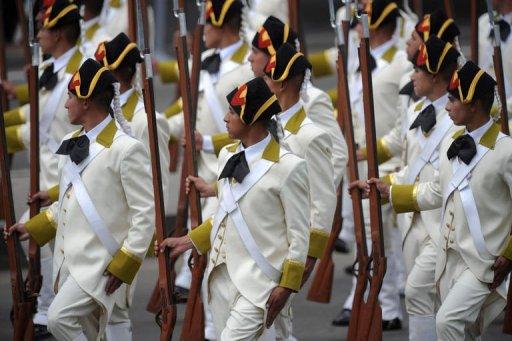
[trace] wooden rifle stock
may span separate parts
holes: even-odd
[[[413,9],[416,14],[417,15],[419,19],[423,18],[423,1],[421,0],[413,0]]]
[[[478,46],[478,0],[471,0],[470,7],[470,14],[471,36],[471,40],[470,44],[471,50],[471,60],[476,64],[478,64],[478,53],[479,55]]]
[[[155,207],[155,216],[156,237],[159,244],[167,237],[165,226],[165,212],[162,188],[162,179],[158,139],[158,129],[156,121],[155,101],[154,96],[152,64],[147,27],[148,27],[147,0],[137,0],[136,19],[138,35],[138,43],[142,47],[144,58],[142,71],[143,77],[143,89],[145,110],[147,114],[149,142],[151,161]],[[173,293],[174,285],[174,265],[169,256],[169,250],[163,253],[159,253],[158,258],[158,266],[159,272],[158,283],[161,306],[160,315],[161,329],[160,340],[163,341],[171,340],[177,316]]]
[[[25,335],[27,326],[32,318],[32,307],[31,300],[27,295],[23,281],[21,259],[21,248],[18,233],[13,233],[6,240],[9,270],[12,295],[12,306],[13,341],[20,341],[25,340]],[[11,226],[16,223],[10,175],[10,168],[8,162],[7,144],[5,131],[4,116],[4,110],[0,101],[0,181],[4,187],[0,193],[3,204],[3,214],[6,226]],[[0,87],[0,93],[4,92]]]
[[[25,14],[24,5],[24,0],[16,0],[16,5],[19,23],[20,27],[21,27],[22,37],[23,52],[26,66],[31,64],[31,53],[29,45],[28,22]]]
[[[444,4],[445,12],[448,18],[454,18],[454,13],[453,4],[451,0],[444,0]]]
[[[300,44],[300,49],[303,54],[307,57],[307,51],[304,33],[302,26],[300,23],[300,0],[288,0],[288,8],[289,20],[290,28],[297,33]]]
[[[195,139],[194,135],[195,127],[195,116],[189,75],[186,35],[186,31],[185,14],[182,7],[175,11],[179,17],[180,23],[180,36],[177,46],[177,56],[179,72],[179,84],[183,102],[183,107],[186,145],[185,150],[185,166],[189,174],[197,177],[197,151],[195,147]],[[181,340],[204,340],[204,313],[203,304],[201,298],[201,286],[206,265],[206,258],[193,249],[189,263],[192,273],[192,277],[181,334]],[[188,195],[191,225],[193,229],[202,223],[200,196],[198,191],[192,184]]]
[[[362,307],[358,325],[358,340],[382,340],[382,317],[381,308],[378,301],[378,297],[382,284],[386,269],[386,260],[384,252],[382,220],[381,212],[380,195],[374,183],[370,187],[369,199],[370,207],[370,224],[372,249],[370,259],[372,263],[372,275],[368,272],[366,277],[370,279],[368,296]],[[373,100],[373,90],[370,63],[370,57],[368,19],[367,13],[362,15],[364,36],[361,40],[359,51],[359,56],[363,88],[363,100],[365,123],[367,155],[368,171],[368,178],[379,178],[378,164],[377,159],[375,120]]]
[[[500,46],[495,45],[494,49],[493,58],[494,69],[496,77],[498,91],[498,95],[500,100],[501,105],[501,109],[500,116],[502,132],[509,135],[509,124],[508,119],[507,100],[504,79],[503,66],[501,48]],[[498,36],[497,39],[501,39]]]
[[[5,49],[5,39],[4,29],[3,25],[0,25],[0,80],[7,80],[6,58]],[[0,91],[0,104],[3,111],[7,111],[9,108],[9,104],[8,97],[5,91]],[[0,201],[0,219],[3,219],[4,215],[4,201]],[[0,6],[0,18],[4,18],[3,10],[3,6]],[[2,182],[0,178],[0,191],[2,191]]]

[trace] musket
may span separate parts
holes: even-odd
[[[494,17],[494,13],[492,5],[492,0],[486,0],[487,8],[489,19],[490,24],[494,32],[493,47],[493,62],[497,85],[498,91],[498,95],[501,105],[501,109],[500,116],[502,132],[509,135],[508,114],[507,108],[505,83],[504,81],[503,64],[501,46],[501,38],[499,25],[495,22]]]
[[[148,27],[147,0],[136,0],[136,15],[138,42],[144,56],[142,71],[143,77],[143,84],[144,104],[147,115],[149,142],[151,161],[154,197],[155,201],[155,215],[156,238],[159,245],[166,238],[165,221],[165,213],[162,189],[162,177],[160,165],[160,157],[158,141],[158,130],[156,120],[155,104],[153,82],[153,73],[151,55],[149,44],[148,32],[144,27]],[[163,253],[159,253],[158,258],[158,266],[159,272],[158,281],[161,303],[160,315],[161,341],[171,340],[176,320],[177,313],[173,295],[174,283],[174,265],[169,256],[169,250]]]
[[[303,54],[307,57],[307,51],[304,33],[302,26],[300,23],[300,0],[288,0],[288,8],[289,20],[290,28],[297,33],[300,44],[300,49]]]
[[[349,42],[350,23],[352,18],[352,8],[351,4],[352,0],[344,0],[344,6],[345,4],[344,10],[345,14],[342,20],[341,19],[342,30],[344,42],[344,56],[345,68],[347,69],[348,64]],[[332,22],[331,25],[332,27]]]
[[[371,241],[372,248],[370,258],[372,265],[372,274],[366,268],[367,276],[370,280],[369,286],[368,295],[365,301],[361,303],[361,310],[359,315],[357,340],[382,340],[382,315],[381,308],[378,301],[378,297],[386,270],[386,260],[384,251],[382,217],[381,210],[380,195],[375,184],[370,185],[369,200],[369,211],[370,219]],[[368,178],[379,178],[376,143],[375,114],[373,100],[373,90],[370,63],[369,30],[369,22],[367,14],[362,14],[361,18],[363,26],[363,37],[360,42],[359,55],[362,82],[364,115],[366,138],[368,173]]]
[[[29,148],[30,170],[30,187],[29,191],[32,196],[39,192],[40,176],[40,157],[39,148],[40,144],[39,125],[39,55],[40,51],[39,44],[35,36],[35,29],[33,13],[33,1],[29,1],[30,11],[28,32],[30,41],[31,53],[31,66],[29,70],[30,119],[30,144]],[[42,284],[40,257],[40,248],[34,239],[30,238],[29,242],[28,259],[28,271],[26,283],[28,294],[31,300],[32,312],[35,313],[37,306],[37,297]],[[31,218],[38,214],[40,210],[40,201],[33,201],[29,207],[29,214]],[[34,327],[31,319],[26,330],[29,339],[33,339],[34,335]]]
[[[470,7],[470,14],[471,36],[471,40],[470,44],[471,52],[471,60],[476,64],[478,64],[478,52],[479,54],[478,47],[478,0],[471,0]]]
[[[128,2],[128,30],[127,34],[131,42],[137,42],[137,35],[136,14],[136,7],[135,0],[127,0]]]
[[[5,47],[5,36],[4,27],[3,23],[0,27],[0,80],[7,80],[6,58]],[[5,91],[0,91],[0,103],[4,111],[9,110],[9,104],[8,97]],[[4,209],[4,202],[0,200],[0,219],[3,219]],[[3,7],[4,6],[0,6],[0,18],[4,18]],[[2,182],[0,179],[0,191],[2,191]]]
[[[184,125],[186,146],[185,147],[185,158],[184,163],[190,175],[197,176],[197,151],[195,145],[195,114],[193,110],[191,87],[188,64],[186,19],[183,7],[180,7],[177,0],[174,0],[174,15],[179,19],[179,27],[180,37],[177,43],[177,57],[179,72],[179,85],[183,103]],[[201,285],[206,264],[206,258],[193,249],[189,261],[189,266],[191,269],[192,277],[181,334],[181,340],[204,340],[204,313],[203,304],[201,298]],[[192,228],[199,226],[202,222],[200,197],[199,193],[192,183],[188,195],[190,214],[190,219]]]
[[[454,13],[453,4],[451,0],[444,0],[444,4],[445,12],[448,18],[454,18]]]
[[[16,5],[19,23],[21,28],[22,36],[23,54],[24,52],[25,65],[30,65],[32,57],[31,56],[30,41],[28,29],[28,25],[26,16],[25,12],[24,1],[22,0],[16,0]],[[33,7],[30,7],[31,12],[32,11]],[[32,18],[32,13],[30,15]]]
[[[337,202],[332,227],[327,244],[321,259],[316,269],[307,297],[308,300],[323,303],[329,303],[331,298],[334,270],[334,263],[332,257],[335,242],[342,228],[342,219],[341,215],[342,209],[342,185],[340,184],[337,193]],[[340,127],[343,131],[346,124],[344,118],[341,112],[347,110],[350,112],[350,101],[348,96],[348,92],[346,66],[346,61],[344,33],[340,23],[336,21],[336,15],[334,7],[334,0],[328,0],[330,16],[330,23],[336,35],[336,43],[338,50],[337,68],[338,72],[338,115],[337,120]]]
[[[25,333],[27,326],[32,318],[31,301],[28,297],[23,282],[21,253],[22,253],[18,233],[13,233],[6,239],[8,262],[13,304],[11,317],[13,325],[13,341],[20,341],[25,340]],[[13,199],[10,172],[10,168],[8,163],[7,142],[5,131],[4,116],[4,109],[0,101],[0,181],[3,186],[0,196],[3,206],[3,210],[2,214],[5,220],[5,226],[13,226],[16,222]],[[0,93],[4,92],[0,86]]]

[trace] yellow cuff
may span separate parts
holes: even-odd
[[[7,150],[9,154],[12,154],[21,151],[25,149],[25,146],[22,139],[21,132],[22,125],[18,125],[16,126],[8,127],[5,129],[7,142]]]
[[[330,75],[334,73],[329,62],[328,55],[328,50],[324,50],[322,51],[316,52],[309,55],[308,58],[311,63],[313,67],[312,69],[312,73],[314,77],[322,77],[328,75]]]
[[[380,164],[385,162],[392,158],[393,156],[386,142],[381,138],[377,140],[377,145],[376,143],[377,149],[377,155],[378,163]]]
[[[217,197],[218,195],[218,183],[216,180],[213,184],[212,182],[212,186],[214,186],[214,190],[216,194]]]
[[[17,99],[20,105],[22,105],[28,103],[30,98],[29,95],[28,84],[23,84],[21,85],[15,86],[15,88],[14,92]]]
[[[49,199],[53,202],[51,203],[58,201],[59,195],[59,185],[56,185],[47,190],[49,197]]]
[[[297,292],[299,291],[302,280],[303,274],[305,267],[304,263],[294,260],[286,259],[283,264],[283,268],[282,275],[280,281],[279,286],[283,287],[288,288]]]
[[[200,254],[205,254],[209,251],[211,247],[210,238],[211,231],[213,223],[213,219],[210,218],[204,222],[200,225],[190,231],[189,231],[188,235],[197,250]]]
[[[179,78],[179,73],[178,64],[176,60],[173,60],[169,61],[162,61],[157,63],[158,69],[158,71],[160,75],[161,80],[163,83],[167,83],[171,82],[174,83],[178,82]]]
[[[331,89],[330,88],[327,92],[331,100],[334,107],[337,107],[337,95],[338,97],[337,89],[335,88]]]
[[[132,253],[125,247],[123,246],[115,255],[112,260],[107,267],[107,271],[121,280],[125,283],[131,284],[141,265],[142,261],[141,259]]]
[[[385,183],[391,186],[392,185],[394,185],[396,183],[394,173],[391,173],[382,177],[380,177],[380,180]]]
[[[329,234],[322,230],[312,228],[310,231],[310,238],[309,245],[308,256],[313,257],[318,259],[322,258],[323,254],[329,238]]]
[[[417,201],[417,184],[410,184],[406,185],[393,185],[390,190],[391,196],[391,203],[395,212],[400,213],[420,211]]]
[[[225,146],[234,142],[234,140],[230,138],[228,133],[217,133],[219,134],[212,135],[212,142],[214,147],[214,151],[217,156],[219,155],[221,149]]]
[[[31,237],[32,237],[40,247],[44,245],[55,237],[57,224],[52,214],[49,210],[45,210],[30,219],[25,225],[26,228]]]
[[[506,247],[502,253],[501,252],[501,256],[502,256],[510,260],[512,260],[512,237],[509,237],[509,239]]]
[[[5,127],[8,127],[22,124],[26,122],[26,119],[22,112],[20,108],[16,108],[5,112],[4,115],[4,123]]]
[[[181,96],[180,98],[173,103],[168,107],[165,109],[164,113],[166,118],[170,118],[180,113],[183,109],[183,104]]]

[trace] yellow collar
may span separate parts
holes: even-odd
[[[133,92],[129,97],[125,104],[122,106],[122,110],[123,114],[128,122],[131,122],[133,118],[136,107],[138,103],[138,95],[136,91],[133,91]]]
[[[398,50],[396,46],[394,45],[393,45],[385,52],[384,53],[381,58],[389,63],[391,63],[395,55]]]
[[[85,31],[85,36],[87,39],[88,40],[92,40],[93,37],[96,32],[100,27],[100,25],[98,22],[94,24]]]
[[[302,106],[301,109],[290,118],[286,124],[284,128],[286,130],[293,134],[297,134],[301,126],[301,125],[306,117],[305,109]]]
[[[231,61],[235,62],[239,64],[242,64],[247,53],[249,49],[249,46],[244,42],[236,52],[232,55],[231,60]]]
[[[497,123],[493,123],[490,127],[484,134],[481,138],[479,144],[486,147],[493,150],[496,143],[496,141],[501,129],[500,125]],[[454,139],[464,134],[465,130],[466,129],[462,129],[455,132],[452,137]]]
[[[78,69],[80,65],[83,58],[83,56],[81,52],[80,52],[78,48],[69,61],[66,67],[66,73],[70,74],[74,74]]]
[[[117,131],[117,127],[115,121],[115,119],[112,119],[106,127],[100,132],[96,138],[96,142],[100,144],[106,148],[110,148],[113,142],[114,137]],[[72,137],[77,137],[83,131],[83,127],[73,133]]]
[[[419,111],[423,108],[424,102],[424,100],[422,100],[418,102],[415,106],[414,110],[415,112]]]

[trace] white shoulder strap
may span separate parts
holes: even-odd
[[[201,71],[201,83],[203,84],[204,96],[207,103],[212,114],[213,119],[217,128],[219,132],[225,132],[226,130],[225,123],[223,119],[225,113],[213,85],[213,81],[209,73],[205,71]]]

